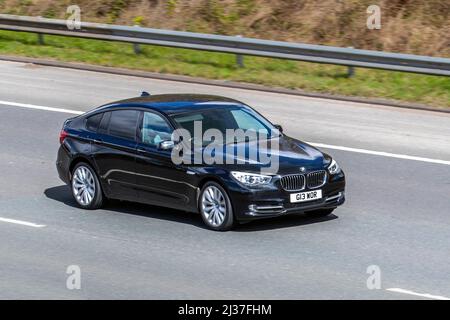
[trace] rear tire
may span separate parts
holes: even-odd
[[[322,209],[306,212],[306,215],[310,217],[325,217],[330,215],[336,209],[334,208],[332,209]]]
[[[199,210],[203,220],[207,227],[216,231],[226,231],[231,229],[234,225],[235,221],[231,201],[226,191],[217,182],[206,182],[202,189],[199,198]]]
[[[76,202],[80,208],[91,210],[100,208],[103,203],[103,194],[100,183],[94,170],[89,164],[83,162],[79,162],[74,168],[72,172],[71,187],[73,197]]]

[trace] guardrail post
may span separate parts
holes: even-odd
[[[347,75],[348,78],[352,78],[355,74],[355,70],[353,66],[348,66]]]
[[[37,34],[38,38],[38,44],[40,45],[44,45],[44,35],[41,33],[39,33]]]
[[[236,63],[239,68],[243,68],[245,67],[244,62],[244,56],[240,54],[237,54],[236,57]],[[242,35],[238,35],[235,37],[240,37],[241,39]]]
[[[133,47],[134,53],[138,55],[139,54],[142,52],[141,49],[140,44],[138,43],[133,43]],[[141,27],[138,25],[133,25],[136,27]]]
[[[135,54],[140,54],[141,52],[141,48],[139,44],[138,43],[134,43],[133,45],[133,49]]]
[[[355,70],[353,66],[347,66],[347,76],[348,78],[352,78],[355,74]],[[353,49],[353,47],[351,46],[347,48]]]

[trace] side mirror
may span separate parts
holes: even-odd
[[[167,151],[168,150],[172,150],[174,148],[175,144],[173,141],[169,141],[169,140],[167,141],[163,141],[158,144],[158,148],[159,150],[163,150]]]
[[[277,128],[280,133],[283,133],[283,127],[281,125],[277,124],[275,124],[274,127]]]

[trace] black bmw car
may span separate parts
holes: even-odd
[[[310,145],[283,134],[281,126],[272,124],[260,114],[242,102],[218,96],[181,94],[151,96],[144,92],[141,97],[114,102],[65,121],[60,136],[60,145],[56,164],[60,178],[71,187],[74,199],[82,209],[98,209],[107,198],[133,201],[200,213],[206,225],[213,230],[229,230],[235,223],[293,213],[304,213],[316,215],[327,215],[344,202],[345,177],[342,170],[334,159]],[[220,140],[205,135],[198,137],[197,126],[199,122],[203,131],[213,130],[215,137],[220,133],[227,134],[229,130],[261,131],[267,135],[244,135],[244,139]],[[262,142],[272,146],[261,148],[272,162],[277,161],[274,171],[267,170],[268,165],[256,159],[239,159],[258,149]],[[211,151],[211,143],[214,139],[214,160],[225,158],[232,161],[207,161],[196,156],[200,152]],[[191,137],[189,138],[174,134],[180,130]]]

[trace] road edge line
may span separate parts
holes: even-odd
[[[33,223],[31,222],[6,218],[4,218],[0,217],[0,222],[3,222],[15,224],[27,226],[37,228],[41,228],[46,227],[46,225]]]
[[[165,74],[147,71],[113,67],[101,66],[84,63],[68,62],[55,60],[25,57],[16,56],[0,55],[0,60],[13,62],[28,63],[45,66],[73,69],[127,76],[160,80],[180,82],[205,85],[264,92],[321,99],[351,102],[371,106],[381,106],[415,110],[445,113],[450,113],[450,109],[442,108],[419,104],[376,98],[355,97],[349,96],[328,94],[315,92],[308,92],[297,89],[292,89],[277,87],[272,87],[256,84],[242,82],[202,78],[183,75]]]
[[[407,290],[399,288],[389,288],[385,290],[387,291],[405,294],[422,297],[425,298],[437,300],[450,300],[450,298],[442,296],[427,294],[429,293],[419,293],[409,290]]]
[[[424,162],[436,164],[450,165],[450,161],[438,159],[434,159],[407,155],[390,153],[388,152],[378,151],[356,148],[342,146],[338,146],[319,143],[313,142],[307,142],[307,143],[319,148],[325,148],[350,152],[357,153],[373,155],[408,160]],[[75,114],[80,115],[86,112],[80,111],[67,109],[63,109],[52,107],[41,106],[29,104],[6,101],[0,101],[0,105],[17,107],[47,111],[56,112]]]

